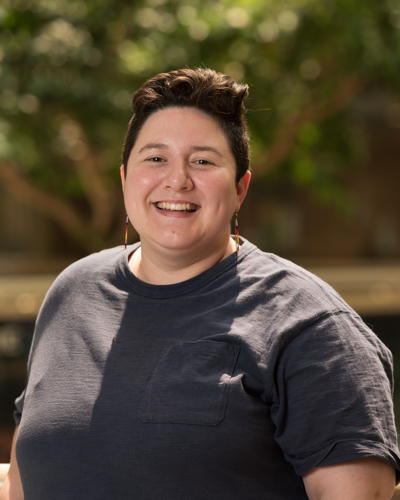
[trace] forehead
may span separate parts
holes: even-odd
[[[195,107],[169,107],[153,112],[147,119],[142,126],[136,140],[135,149],[148,140],[157,141],[172,140],[180,142],[196,142],[200,140],[205,141],[211,145],[217,146],[230,149],[225,133],[217,120],[207,113]]]

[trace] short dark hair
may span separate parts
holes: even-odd
[[[207,113],[217,121],[225,133],[236,163],[236,182],[240,179],[249,168],[249,140],[244,101],[248,94],[248,85],[238,83],[228,76],[208,68],[198,68],[194,69],[181,69],[159,74],[146,81],[135,93],[132,100],[133,114],[129,122],[123,148],[122,160],[126,173],[129,156],[144,123],[151,114],[159,110],[171,107],[192,107],[197,108]]]

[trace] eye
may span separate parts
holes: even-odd
[[[147,160],[146,161],[157,163],[159,163],[165,161],[163,158],[157,156],[153,156],[145,159]]]
[[[208,160],[204,159],[197,159],[199,160],[194,160],[194,163],[198,165],[203,166],[214,165],[214,163]]]

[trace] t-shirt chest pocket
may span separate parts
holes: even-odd
[[[239,351],[239,346],[217,341],[202,340],[193,342],[180,343],[169,348],[158,362],[146,390],[142,414],[142,418],[145,422],[156,423],[175,423],[205,425],[216,425],[222,421],[225,415],[229,384],[236,362]]]

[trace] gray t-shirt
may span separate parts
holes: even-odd
[[[27,388],[16,402],[15,418],[20,425],[17,453],[26,500],[233,500],[290,500],[307,498],[301,477],[312,468],[367,457],[379,457],[398,469],[400,464],[392,408],[392,362],[390,353],[353,310],[326,284],[294,263],[261,251],[245,240],[237,257],[235,253],[194,278],[173,285],[155,286],[140,281],[129,271],[128,258],[134,247],[109,249],[87,257],[69,266],[54,282],[39,313],[29,359]]]

